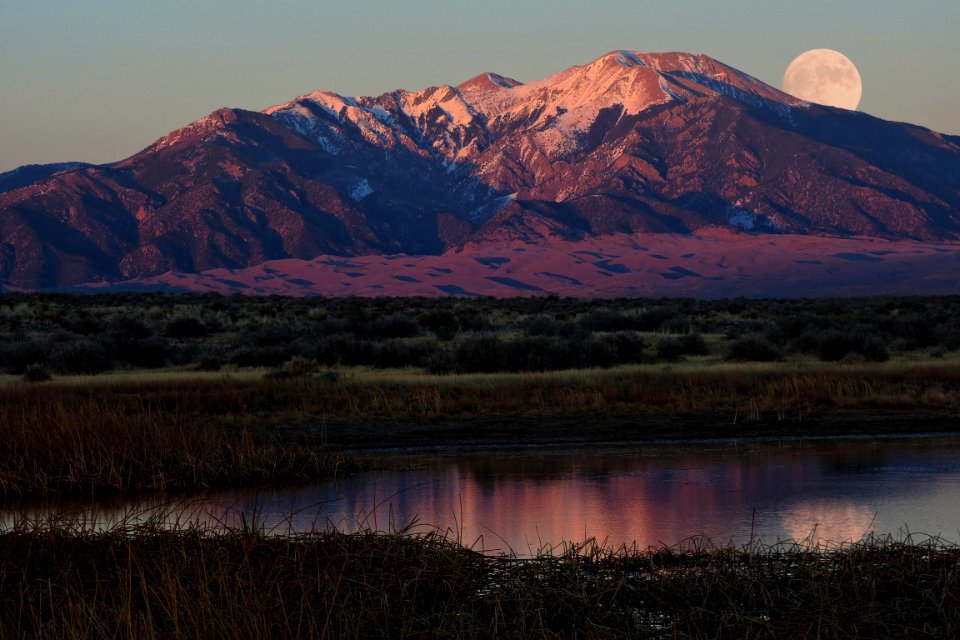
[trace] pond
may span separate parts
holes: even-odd
[[[395,452],[378,454],[376,460],[390,469],[359,474],[311,486],[275,491],[228,491],[172,501],[156,496],[141,501],[60,507],[64,516],[94,528],[108,526],[125,518],[142,519],[156,513],[165,523],[254,526],[281,533],[327,528],[393,530],[412,525],[419,531],[436,528],[472,547],[487,552],[511,551],[525,557],[542,549],[593,538],[607,546],[636,545],[641,548],[674,544],[699,535],[718,545],[795,540],[814,545],[859,540],[866,534],[933,536],[960,543],[960,437],[933,437],[655,445],[567,450],[530,448],[451,453]],[[7,525],[21,515],[39,516],[53,507],[0,511],[0,522]]]

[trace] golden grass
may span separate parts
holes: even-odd
[[[960,405],[960,359],[937,361],[867,363],[854,365],[816,362],[766,363],[714,363],[692,361],[676,365],[633,365],[604,370],[575,370],[535,373],[476,374],[443,376],[423,374],[415,370],[391,371],[358,371],[347,373],[342,384],[317,392],[330,416],[432,418],[501,415],[545,416],[587,413],[620,414],[695,414],[721,411],[755,420],[766,414],[868,409],[931,410],[956,413]]]

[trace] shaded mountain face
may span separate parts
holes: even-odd
[[[60,172],[75,168],[91,166],[87,163],[75,162],[24,165],[8,172],[0,173],[0,193],[23,187]]]
[[[710,226],[769,233],[849,235],[948,241],[960,236],[960,139],[862,114],[807,104],[703,55],[651,54],[619,51],[528,85],[498,74],[482,74],[462,84],[355,98],[317,91],[260,113],[226,108],[166,136],[131,158],[111,165],[75,167],[0,194],[0,280],[19,287],[34,288],[148,277],[168,271],[196,272],[216,268],[242,268],[281,258],[311,258],[318,255],[439,254],[453,247],[572,241],[615,233],[693,233]]]

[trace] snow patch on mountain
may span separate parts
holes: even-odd
[[[486,73],[488,78],[493,84],[503,88],[510,89],[521,84],[517,81],[494,73]]]
[[[754,230],[757,222],[757,216],[753,213],[733,208],[734,214],[729,217],[728,222],[733,226],[748,231]]]
[[[436,117],[441,115],[446,119],[441,124],[449,129],[468,126],[472,124],[477,113],[473,106],[465,100],[460,91],[448,85],[437,88],[430,88],[414,94],[406,94],[401,105],[406,115],[422,126],[437,122],[437,120],[430,121],[426,119],[432,114]]]
[[[367,179],[361,178],[354,186],[350,192],[350,198],[358,202],[366,198],[374,193],[374,189],[370,185]]]
[[[292,104],[287,108],[273,113],[274,117],[293,129],[303,137],[316,143],[325,151],[333,155],[340,155],[341,147],[336,141],[340,136],[332,128],[316,118],[309,110],[299,104]]]
[[[615,54],[614,59],[620,64],[627,67],[634,66],[646,66],[644,62],[637,57],[637,55],[629,51],[621,50]]]
[[[687,102],[687,98],[682,96],[671,88],[665,76],[661,75],[658,81],[658,83],[662,91],[678,102]]]

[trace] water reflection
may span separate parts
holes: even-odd
[[[857,540],[867,533],[913,532],[937,535],[960,543],[960,440],[955,438],[917,440],[845,441],[783,444],[719,445],[708,447],[654,447],[556,452],[506,452],[444,457],[395,454],[390,461],[397,470],[365,474],[294,491],[215,493],[171,504],[157,497],[131,504],[87,506],[73,513],[88,527],[103,527],[157,516],[166,524],[200,523],[209,526],[255,526],[281,532],[328,528],[390,530],[416,522],[443,530],[484,551],[510,550],[527,555],[545,546],[593,538],[612,546],[635,543],[641,547],[674,544],[690,536],[705,536],[717,544],[804,539],[811,544]],[[51,510],[37,509],[0,512],[0,522],[8,526],[15,517],[36,517]]]

